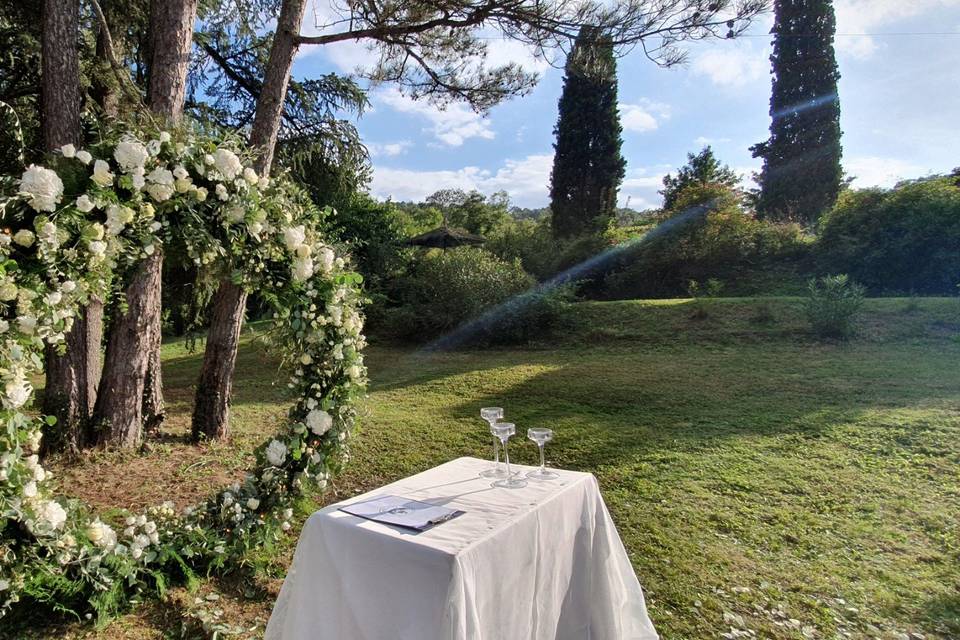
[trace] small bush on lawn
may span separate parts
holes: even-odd
[[[421,341],[451,331],[466,321],[477,317],[505,300],[531,289],[535,283],[534,279],[523,270],[519,260],[506,261],[481,248],[463,247],[456,249],[432,252],[422,257],[413,267],[409,275],[397,284],[400,306],[386,311],[384,320],[388,333],[395,337]]]
[[[850,281],[846,274],[811,279],[808,286],[808,294],[805,303],[805,313],[812,329],[819,337],[839,339],[846,339],[852,336],[855,330],[855,320],[864,300],[864,287]]]
[[[818,266],[824,272],[844,272],[873,291],[888,293],[949,294],[955,292],[955,285],[960,274],[960,188],[948,177],[901,184],[892,190],[872,189],[849,191],[842,194],[835,207],[822,218],[816,252]]]
[[[567,285],[543,289],[538,288],[520,296],[500,307],[484,322],[480,322],[481,327],[470,342],[474,344],[522,344],[531,342],[543,337],[556,328],[565,317],[570,304],[574,299],[574,285]]]

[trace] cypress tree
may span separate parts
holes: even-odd
[[[617,102],[616,64],[611,40],[595,27],[582,27],[566,63],[563,89],[559,103],[559,116],[554,131],[556,139],[550,190],[553,232],[558,237],[570,237],[604,229],[614,216],[618,190],[625,173],[625,161],[621,154],[621,131]]]
[[[773,78],[770,104],[771,126],[769,139],[751,148],[755,157],[763,158],[764,164],[759,176],[760,189],[757,199],[757,210],[764,217],[813,224],[822,212],[834,204],[842,186],[840,110],[837,84],[840,76],[834,50],[836,22],[831,0],[775,0],[774,47],[771,57]]]

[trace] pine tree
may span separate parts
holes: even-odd
[[[740,176],[728,166],[720,162],[713,153],[712,148],[708,144],[699,154],[687,153],[688,163],[679,169],[675,178],[672,174],[667,174],[663,179],[664,189],[659,192],[664,198],[663,208],[666,212],[672,209],[680,192],[685,188],[692,184],[706,185],[711,183],[736,188],[740,182]]]
[[[558,237],[570,237],[603,229],[614,216],[618,190],[625,173],[625,161],[621,154],[621,131],[617,102],[616,65],[611,40],[595,27],[583,27],[566,62],[564,83],[559,105],[559,116],[554,132],[556,137],[554,162],[551,178],[551,205],[553,232]]]
[[[764,164],[759,176],[760,189],[757,199],[757,210],[763,216],[774,219],[789,219],[813,225],[822,212],[834,204],[842,185],[840,110],[837,87],[839,75],[834,49],[836,22],[831,0],[775,0],[774,49],[771,57],[773,78],[770,106],[771,123],[769,139],[751,148],[755,157],[763,158]]]

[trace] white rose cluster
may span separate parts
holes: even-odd
[[[27,198],[29,206],[39,212],[51,212],[55,211],[62,198],[64,186],[62,181],[56,172],[41,166],[31,164],[23,174],[20,181],[19,193]]]

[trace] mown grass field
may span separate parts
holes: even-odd
[[[645,591],[651,616],[664,639],[718,638],[734,628],[756,638],[960,638],[960,301],[953,299],[889,299],[868,301],[861,334],[848,344],[821,343],[806,334],[796,299],[724,299],[713,301],[582,303],[550,346],[447,353],[421,353],[409,348],[375,346],[368,351],[372,383],[349,469],[325,496],[313,496],[301,504],[301,519],[322,503],[346,497],[461,455],[488,456],[490,440],[478,415],[479,406],[502,405],[518,427],[549,426],[558,434],[547,450],[551,464],[595,473]],[[251,448],[271,433],[286,411],[284,386],[265,348],[248,339],[243,346],[235,391],[233,441],[202,449],[186,443],[191,393],[201,358],[174,342],[165,346],[165,380],[171,418],[145,454],[100,453],[58,470],[65,491],[105,506],[138,506],[173,497],[184,505],[243,472]],[[251,638],[261,632],[296,541],[293,535],[277,548],[252,551],[249,568],[229,578],[205,581],[196,592],[175,591],[166,602],[150,601],[103,629],[35,619],[15,624],[18,637],[172,638],[199,633],[190,620],[200,615]],[[521,461],[534,462],[536,447],[518,442],[512,449]]]

